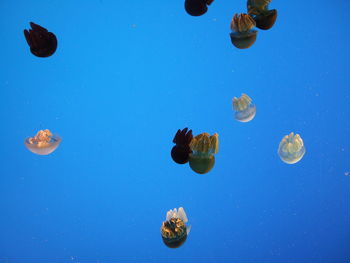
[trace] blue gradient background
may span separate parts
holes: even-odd
[[[229,38],[231,19],[234,13],[246,12],[246,1],[215,0],[205,16],[194,18],[185,13],[182,1],[113,1],[1,0],[0,5],[1,41],[0,100],[1,138],[0,157],[0,263],[91,263],[127,262],[300,263],[350,263],[350,175],[350,138],[349,20],[350,1],[273,1],[270,7],[278,9],[279,15],[275,25],[270,31],[259,31],[256,43],[249,50],[239,50],[233,47]],[[189,126],[195,134],[218,132],[220,144],[214,169],[206,175],[196,175],[188,166],[175,164],[170,157],[173,137],[177,129]],[[192,229],[187,241],[180,249],[172,250],[163,245],[159,231],[167,210],[181,206],[185,207]],[[56,33],[59,43],[57,51],[51,58],[39,59],[30,53],[23,34],[31,20]],[[46,127],[63,138],[59,148],[49,156],[34,155],[25,148],[23,139]],[[277,154],[278,145],[283,136],[293,131],[301,134],[307,151],[303,159],[295,165],[283,164]],[[231,98],[244,92],[251,96],[257,107],[257,116],[249,123],[239,123],[232,118]]]

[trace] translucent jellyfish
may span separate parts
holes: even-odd
[[[282,161],[288,164],[292,164],[296,163],[301,160],[304,155],[306,150],[305,149],[303,141],[300,136],[299,134],[294,134],[292,131],[290,134],[285,136],[279,144],[278,153]]]
[[[183,208],[181,207],[177,210],[175,207],[173,210],[169,210],[166,215],[166,220],[162,223],[161,230],[161,234],[164,244],[170,248],[177,248],[184,244],[190,231],[191,227],[186,225],[188,221],[186,214]]]
[[[215,0],[185,0],[185,9],[188,14],[192,16],[200,16],[206,13],[208,9],[208,6]]]
[[[208,133],[203,133],[194,137],[190,143],[190,147],[192,151],[189,156],[189,164],[192,170],[200,174],[204,174],[209,172],[213,167],[215,163],[215,159],[214,154],[218,153],[218,134],[216,133],[212,136]]]
[[[26,30],[24,30],[24,34],[27,42],[30,47],[30,50],[32,54],[38,57],[48,57],[52,55],[56,51],[57,47],[57,39],[55,35],[47,30],[47,29],[40,26],[30,21],[30,25],[32,29]]]
[[[241,13],[243,14],[235,14],[231,22],[231,28],[232,32],[230,34],[231,41],[234,46],[240,49],[244,49],[248,48],[254,44],[256,40],[257,32],[257,31],[252,29],[255,27],[255,22],[253,18],[249,15],[245,14]]]
[[[271,28],[274,24],[276,20],[277,16],[277,10],[275,9],[269,10],[268,7],[269,3],[273,0],[248,0],[247,3],[248,14],[252,16],[256,23],[256,26],[260,29],[267,30]]]
[[[235,115],[235,119],[241,122],[248,122],[252,120],[255,117],[256,113],[256,108],[255,104],[252,103],[252,99],[247,95],[243,93],[240,98],[234,97],[233,100],[233,108],[235,112],[234,117]]]
[[[175,162],[179,164],[183,164],[187,163],[189,158],[189,154],[191,153],[191,150],[189,145],[193,137],[192,133],[192,129],[188,131],[188,128],[184,128],[183,130],[178,130],[173,140],[173,141],[176,145],[172,148],[171,153],[172,158]]]
[[[43,130],[41,130],[33,137],[28,137],[25,141],[25,146],[32,152],[39,155],[47,155],[55,151],[61,142],[61,138],[57,135],[54,135],[47,129]]]

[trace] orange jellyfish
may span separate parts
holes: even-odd
[[[161,233],[162,239],[165,245],[170,248],[177,248],[184,244],[190,231],[191,227],[186,225],[188,221],[186,214],[183,208],[181,207],[177,210],[175,207],[173,210],[169,210],[166,215],[166,220],[162,224],[161,229]]]
[[[256,40],[257,32],[257,31],[252,29],[255,27],[255,22],[253,18],[249,15],[245,14],[241,13],[243,14],[235,14],[231,22],[231,26],[230,26],[232,31],[230,34],[231,41],[234,46],[240,49],[244,49],[248,48],[254,44]]]
[[[209,172],[213,167],[215,163],[215,159],[214,154],[218,153],[218,134],[216,133],[212,136],[208,133],[203,133],[194,137],[190,143],[190,147],[192,151],[189,156],[189,165],[193,171],[199,174],[204,174]]]
[[[277,16],[277,10],[275,9],[269,10],[268,7],[269,3],[273,0],[248,0],[247,3],[248,14],[252,16],[256,23],[256,27],[260,29],[267,30],[271,28],[274,24],[276,20]]]
[[[248,122],[252,120],[255,117],[256,113],[256,108],[255,104],[252,103],[252,99],[247,95],[243,93],[241,97],[239,98],[234,97],[233,100],[233,108],[235,112],[234,117],[235,115],[235,119],[241,122]]]
[[[54,135],[47,129],[43,130],[41,130],[33,137],[28,137],[25,141],[25,146],[32,152],[39,155],[47,155],[55,151],[61,142],[61,138],[57,135]]]
[[[303,141],[299,134],[295,134],[292,132],[288,135],[284,136],[279,145],[278,152],[279,155],[282,161],[288,164],[293,164],[299,162],[303,157],[306,151]]]

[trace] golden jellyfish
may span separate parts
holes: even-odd
[[[276,20],[277,16],[277,10],[275,9],[269,10],[268,7],[272,0],[248,0],[247,3],[248,14],[252,16],[256,23],[256,26],[260,29],[267,30],[271,28],[274,24]]]
[[[279,145],[278,152],[279,155],[282,161],[288,164],[292,164],[296,163],[301,160],[304,155],[306,150],[305,149],[303,141],[299,134],[295,134],[292,132],[288,135],[284,136],[282,140]]]
[[[189,164],[192,170],[197,173],[202,174],[208,173],[213,167],[215,163],[215,159],[214,154],[218,153],[218,134],[216,133],[212,136],[208,133],[203,133],[196,136],[192,139],[190,143],[190,147],[192,151],[189,155]]]
[[[231,41],[234,46],[240,49],[244,49],[248,48],[254,44],[256,40],[257,32],[256,30],[253,30],[256,24],[254,20],[250,15],[242,13],[243,14],[235,14],[231,22],[231,26],[230,26],[232,31],[230,34]]]
[[[32,152],[39,155],[47,155],[55,151],[61,142],[61,138],[57,135],[54,135],[47,129],[43,130],[41,130],[37,132],[37,133],[34,137],[30,137],[25,140],[25,146]]]
[[[181,206],[179,209],[174,208],[173,210],[169,210],[166,215],[166,220],[162,224],[161,229],[161,233],[162,239],[165,245],[170,248],[177,248],[184,244],[190,231],[191,227],[186,225],[188,219],[184,210]]]
[[[243,93],[240,98],[234,97],[232,101],[234,111],[235,111],[234,115],[235,119],[241,122],[248,122],[252,120],[255,117],[256,113],[256,108],[255,104],[252,103],[252,99],[247,95]]]

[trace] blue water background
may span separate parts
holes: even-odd
[[[325,1],[273,1],[269,7],[279,9],[276,25],[269,31],[259,31],[256,43],[249,50],[238,50],[229,42],[230,22],[234,13],[246,12],[246,1],[215,0],[204,16],[194,18],[185,13],[182,1],[115,1],[1,0],[0,59],[0,139],[0,263],[113,263],[143,262],[276,263],[350,263],[350,157],[350,139],[349,16],[350,2],[345,0]],[[220,145],[214,169],[206,175],[196,175],[188,166],[175,164],[170,157],[173,137],[177,130],[189,126],[195,134],[206,132],[219,134]],[[185,207],[192,229],[187,241],[180,249],[172,250],[163,245],[159,230],[168,210],[180,206]],[[58,50],[52,57],[44,59],[33,57],[22,33],[32,20],[57,34]],[[25,148],[23,139],[46,127],[63,138],[59,148],[49,156],[34,155]],[[287,165],[278,158],[277,150],[281,137],[293,131],[300,134],[306,146],[306,155],[296,165]],[[231,99],[246,92],[257,105],[257,116],[250,123],[239,123],[233,119]]]

